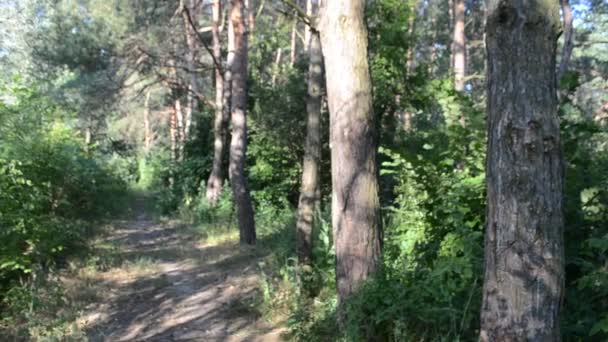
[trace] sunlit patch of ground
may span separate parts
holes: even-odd
[[[86,303],[77,321],[77,325],[91,341],[280,341],[282,330],[265,321],[256,308],[260,292],[257,265],[257,261],[265,256],[259,249],[240,246],[234,230],[210,236],[203,241],[196,237],[191,228],[183,226],[176,222],[159,223],[140,215],[136,220],[116,222],[116,226],[107,236],[96,243],[97,256],[91,259],[88,265],[73,268],[70,276],[66,276],[62,280],[72,300],[79,303]]]

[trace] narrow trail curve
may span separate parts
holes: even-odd
[[[231,242],[215,245],[203,245],[187,233],[185,227],[175,223],[160,224],[141,214],[135,219],[117,222],[115,229],[105,241],[114,246],[121,261],[119,265],[97,273],[95,281],[99,299],[88,307],[81,321],[90,341],[281,341],[282,329],[267,324],[249,305],[259,291],[256,270],[256,259],[261,256],[252,248],[238,246],[238,242]]]

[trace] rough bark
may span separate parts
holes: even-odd
[[[233,25],[235,50],[232,68],[232,93],[231,110],[232,138],[230,148],[230,155],[229,172],[236,208],[240,232],[240,243],[245,244],[255,244],[256,240],[255,226],[253,209],[245,172],[247,140],[246,112],[247,106],[247,67],[248,58],[247,29],[243,11],[244,7],[243,0],[232,0],[231,19]]]
[[[376,160],[377,149],[374,116],[372,110],[372,92],[367,53],[368,42],[364,12],[365,2],[362,0],[324,1],[320,25],[319,25],[326,72],[326,85],[330,115],[330,131],[332,186],[332,218],[333,234],[336,253],[336,273],[339,302],[343,303],[360,285],[363,281],[373,274],[377,269],[381,251],[381,238]]]
[[[224,109],[224,102],[228,102],[228,100],[224,101],[224,81],[222,77],[222,71],[217,66],[214,68],[215,80],[215,100],[214,123],[214,153],[212,169],[207,184],[206,197],[207,201],[210,206],[215,206],[218,198],[222,190],[223,180],[222,164],[225,153],[227,123],[229,108]],[[221,0],[214,0],[212,4],[212,47],[215,60],[220,61],[221,59],[220,25],[221,7]],[[231,62],[229,59],[226,64],[226,76],[229,81],[231,80]],[[233,45],[229,44],[229,55],[232,54],[234,49]],[[226,88],[230,89],[229,84]],[[230,30],[229,36],[233,30]]]
[[[314,213],[319,201],[317,190],[319,186],[319,164],[321,152],[320,131],[321,97],[323,73],[323,60],[318,32],[311,32],[309,47],[308,91],[306,104],[307,114],[307,122],[305,148],[302,170],[302,181],[297,214],[297,250],[300,263],[305,264],[311,264],[312,258],[312,235],[314,227]]]
[[[573,44],[573,17],[570,5],[569,0],[560,0],[563,18],[564,38],[564,43],[562,51],[561,60],[559,66],[557,77],[557,81],[559,82],[568,69],[568,66],[571,56],[574,45]]]
[[[560,313],[564,283],[563,216],[562,209],[563,187],[563,167],[556,93],[556,48],[560,22],[557,2],[552,0],[489,0],[488,4],[487,33],[488,150],[487,155],[487,225],[485,239],[485,272],[480,337],[480,341],[560,341]]]
[[[466,67],[466,47],[465,24],[465,4],[464,0],[454,0],[454,18],[453,41],[452,49],[453,59],[453,63],[452,67],[454,75],[454,85],[456,91],[463,91],[465,87]]]

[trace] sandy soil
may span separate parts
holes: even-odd
[[[160,224],[140,214],[136,219],[116,223],[117,227],[107,238],[105,242],[116,246],[117,257],[124,262],[97,273],[93,281],[97,300],[88,306],[80,322],[90,341],[281,341],[282,330],[264,321],[252,304],[259,293],[256,267],[260,252],[252,248],[239,246],[237,241],[211,245],[194,241],[192,234],[185,233],[186,229],[177,223]]]

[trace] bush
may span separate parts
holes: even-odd
[[[57,120],[66,121],[69,116],[47,99],[28,89],[18,87],[14,94],[16,100],[14,104],[0,106],[0,204],[0,298],[9,289],[21,281],[26,280],[36,271],[62,262],[67,255],[80,251],[91,228],[83,221],[101,217],[123,209],[127,192],[126,183],[119,175],[114,174],[96,153],[94,147],[86,145],[75,130]]]

